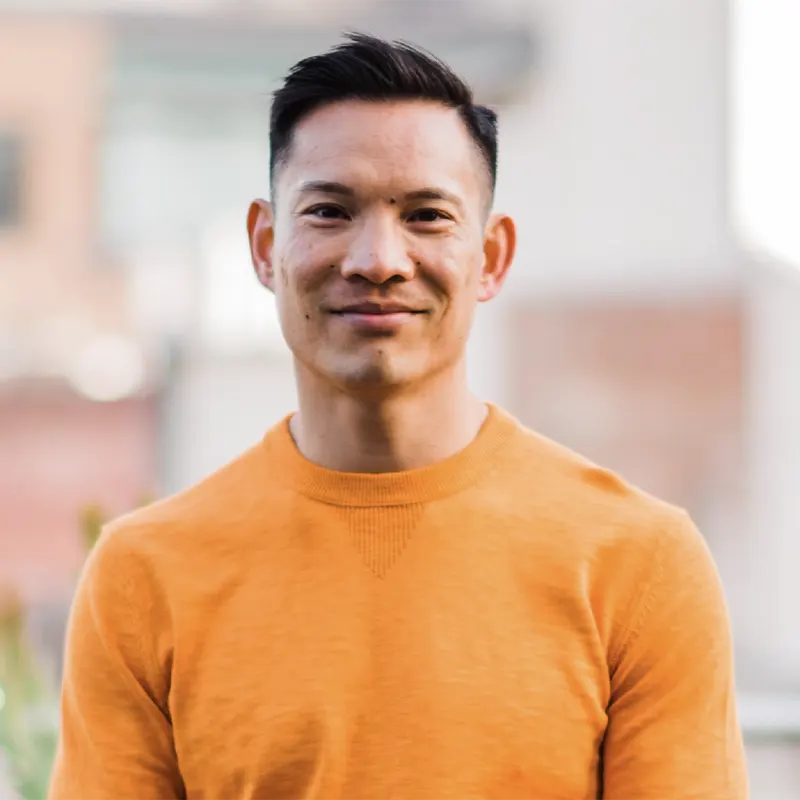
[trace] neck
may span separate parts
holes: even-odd
[[[298,366],[298,412],[291,418],[290,429],[298,449],[305,458],[325,468],[344,472],[371,473],[396,472],[420,468],[442,461],[462,450],[476,437],[487,415],[487,406],[468,391],[464,366],[460,365],[457,375],[443,374],[433,379],[424,387],[375,400],[337,390]]]

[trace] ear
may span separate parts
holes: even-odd
[[[250,204],[247,220],[247,225],[253,266],[260,283],[274,293],[275,275],[273,261],[274,229],[274,212],[271,204],[263,200],[257,200]]]
[[[516,250],[516,227],[511,217],[499,213],[491,216],[486,225],[484,240],[484,261],[478,293],[478,302],[485,302],[494,298],[499,292],[506,278]]]

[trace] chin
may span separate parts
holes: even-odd
[[[364,390],[362,391],[387,390],[403,382],[396,373],[396,370],[392,370],[387,364],[380,363],[361,364],[358,368],[340,372],[338,376],[340,382],[348,389],[352,391]]]
[[[383,396],[394,392],[415,382],[416,376],[395,359],[384,357],[373,357],[357,361],[353,359],[328,373],[334,382],[343,387],[348,393],[372,396]]]
[[[343,392],[365,398],[381,398],[424,382],[429,373],[427,353],[418,352],[398,352],[387,343],[376,346],[353,349],[322,347],[310,352],[295,353],[296,361],[311,375],[315,376],[317,380],[339,388]]]

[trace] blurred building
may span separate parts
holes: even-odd
[[[269,94],[290,63],[335,41],[341,28],[363,29],[424,44],[452,63],[501,114],[501,168],[497,204],[519,220],[521,248],[506,293],[481,311],[471,349],[471,379],[477,392],[512,409],[523,421],[690,511],[709,541],[726,585],[736,635],[743,716],[748,734],[754,797],[791,797],[800,791],[799,711],[800,635],[794,613],[800,600],[790,569],[797,563],[800,386],[787,377],[800,358],[800,277],[778,264],[759,263],[739,246],[730,214],[730,18],[725,0],[689,3],[564,0],[461,2],[214,3],[192,3],[82,3],[56,16],[43,2],[0,17],[0,581],[13,582],[34,607],[64,611],[81,562],[80,517],[86,506],[99,505],[111,516],[197,480],[256,440],[295,403],[290,363],[269,298],[251,274],[244,224],[247,205],[267,190]]]

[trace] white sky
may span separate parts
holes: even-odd
[[[732,156],[733,168],[733,205],[735,217],[746,243],[800,267],[800,0],[738,0],[734,5],[732,82],[733,120]]]

